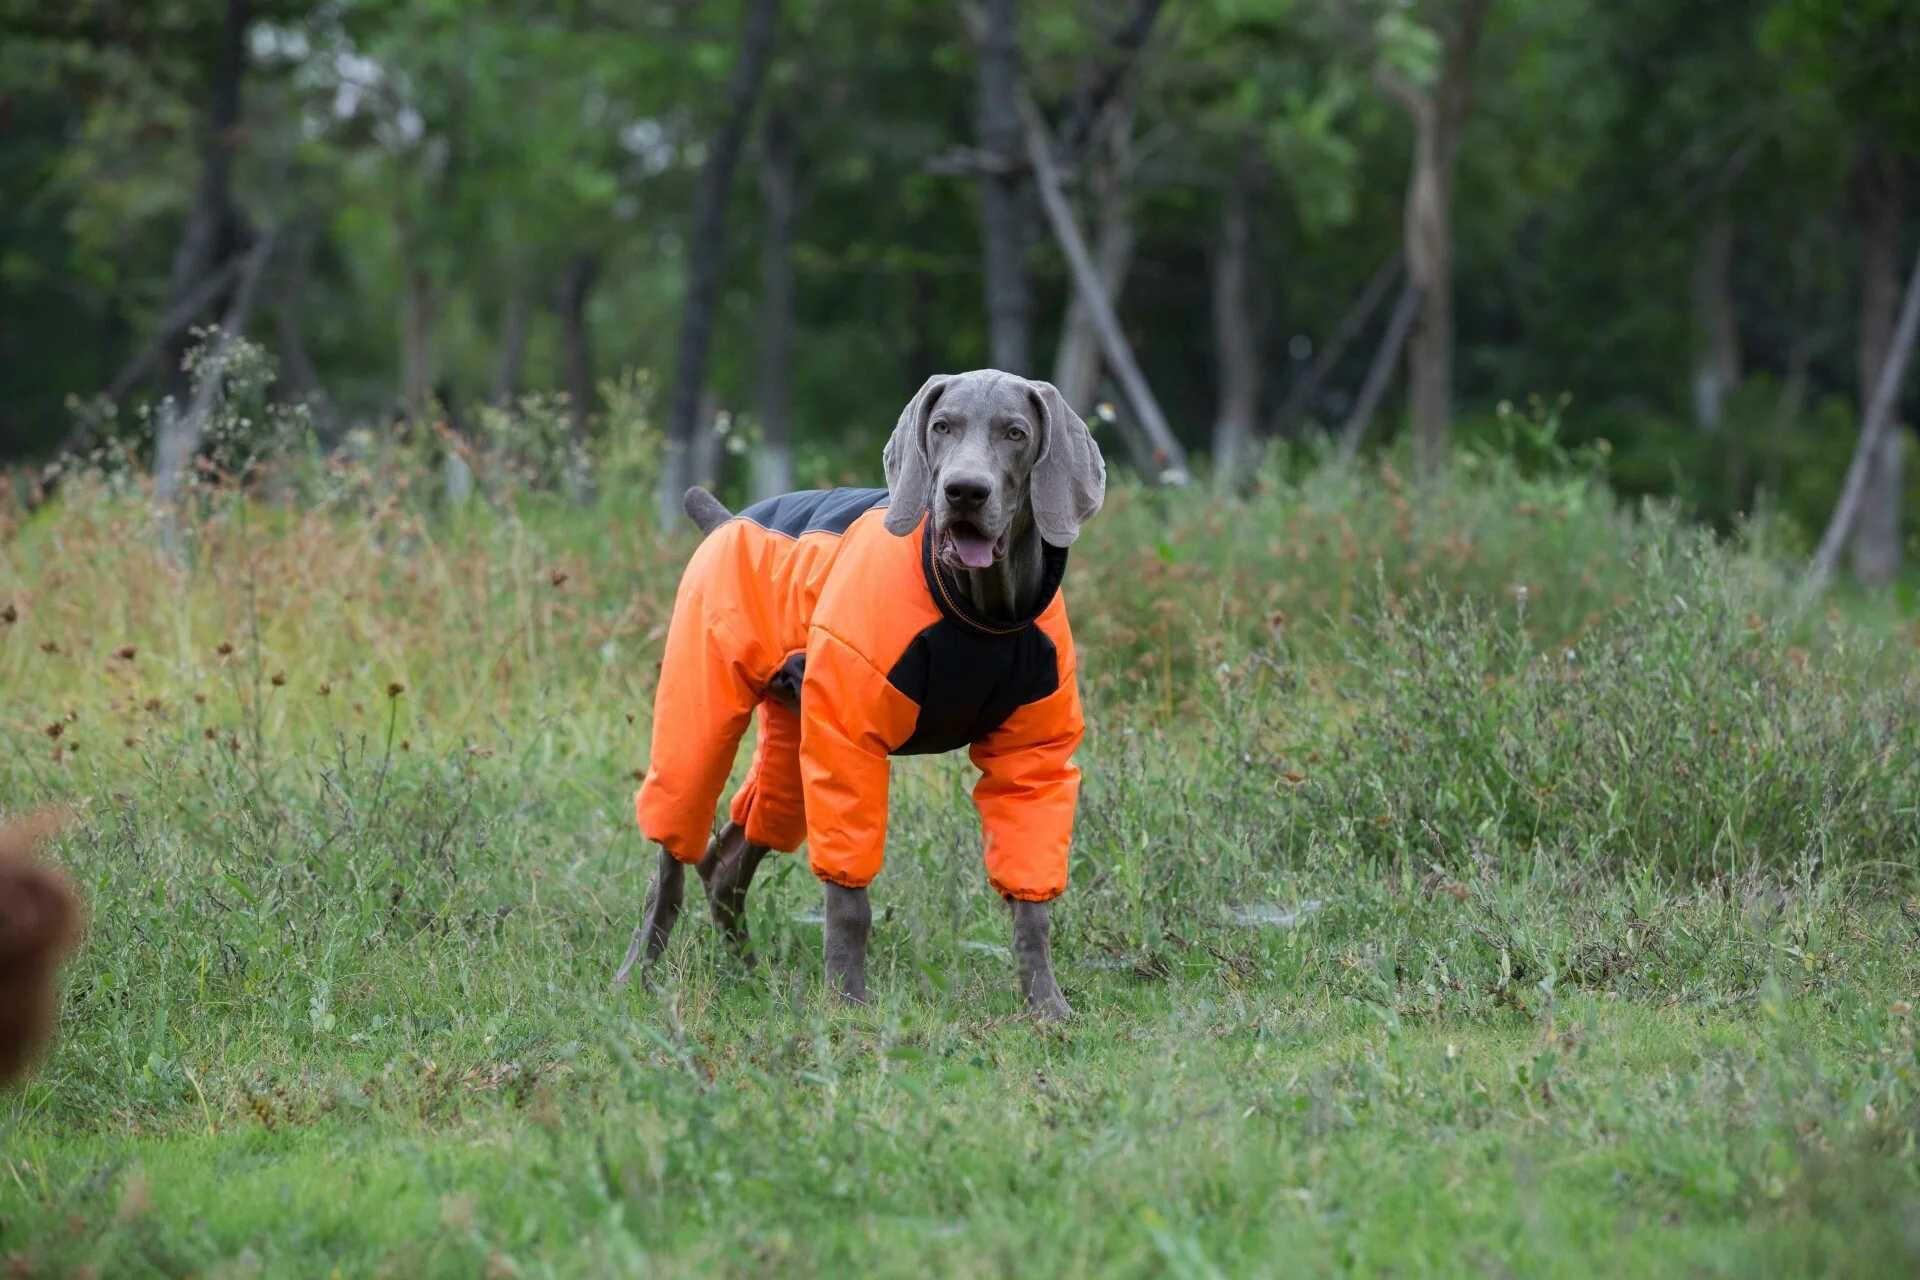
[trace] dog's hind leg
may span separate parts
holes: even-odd
[[[852,889],[827,881],[824,929],[825,966],[830,987],[848,1002],[868,1004],[865,974],[866,947],[871,927],[871,909],[866,888]]]
[[[1029,1011],[1038,1020],[1052,1022],[1073,1018],[1073,1012],[1060,991],[1052,969],[1050,949],[1050,903],[1013,900],[1011,905],[1014,928],[1014,949],[1020,985]]]
[[[745,915],[746,896],[756,870],[770,847],[748,841],[739,823],[729,822],[711,844],[697,869],[702,878],[715,920],[731,948],[750,964],[753,960]]]
[[[627,953],[613,980],[612,989],[617,992],[627,985],[636,962],[640,962],[643,984],[649,984],[652,968],[666,946],[678,917],[682,901],[684,884],[684,867],[663,847],[659,852],[656,878],[648,896],[641,924],[635,930]]]

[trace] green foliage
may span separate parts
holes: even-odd
[[[1850,156],[1867,137],[1912,152],[1915,25],[1901,5],[1758,0],[1714,7],[1534,0],[1490,8],[1459,163],[1457,409],[1471,432],[1516,387],[1575,396],[1570,434],[1610,440],[1622,494],[1671,496],[1722,529],[1764,503],[1806,528],[1824,520],[1851,437],[1854,242],[1845,187]],[[401,396],[402,322],[410,298],[427,315],[427,381],[461,427],[490,403],[569,382],[562,282],[584,265],[594,281],[582,313],[588,369],[663,369],[672,351],[693,175],[723,103],[739,4],[602,6],[360,0],[335,6],[252,5],[233,194],[248,227],[282,233],[251,328],[290,374],[310,364],[330,406],[317,429],[389,415]],[[1211,323],[1204,261],[1229,177],[1247,167],[1260,211],[1253,250],[1265,405],[1276,403],[1404,233],[1407,123],[1373,83],[1380,66],[1429,83],[1452,6],[1214,0],[1166,8],[1130,79],[1137,247],[1121,311],[1176,431],[1198,445],[1215,411],[1212,360],[1190,337]],[[936,162],[971,140],[973,45],[963,13],[895,0],[867,0],[851,9],[786,3],[763,107],[785,119],[797,152],[795,450],[813,479],[857,474],[910,387],[930,369],[985,361],[971,176]],[[205,158],[204,120],[224,13],[220,5],[152,4],[113,18],[16,1],[0,7],[0,177],[23,196],[0,209],[0,282],[17,323],[0,326],[1,412],[8,458],[44,455],[154,331]],[[1737,219],[1735,296],[1748,375],[1718,440],[1688,422],[1694,335],[1686,288],[1708,216],[1724,205]],[[1022,5],[1027,83],[1050,120],[1072,119],[1102,74],[1122,12],[1080,3]],[[757,395],[757,157],[751,146],[739,178],[711,383],[716,404],[744,424]],[[1033,253],[1039,366],[1067,298],[1065,265],[1044,241]],[[1370,356],[1370,328],[1330,374],[1308,416],[1339,422]],[[1808,336],[1816,336],[1804,411],[1780,413],[1765,402]],[[527,321],[522,356],[507,338],[516,315]]]
[[[1355,737],[1338,759],[1352,766],[1319,791],[1315,824],[1379,858],[1455,865],[1482,855],[1726,875],[1848,861],[1853,850],[1882,849],[1904,866],[1918,853],[1901,833],[1912,824],[1916,750],[1905,684],[1858,693],[1873,656],[1834,646],[1816,667],[1754,611],[1751,585],[1726,582],[1712,553],[1681,537],[1669,563],[1654,553],[1635,564],[1647,587],[1572,645],[1538,649],[1527,638],[1523,592],[1507,610],[1416,602],[1382,622],[1354,663]]]
[[[1374,33],[1380,61],[1420,87],[1430,88],[1438,77],[1443,46],[1440,36],[1405,9],[1388,9],[1375,20]]]
[[[1908,151],[1920,144],[1920,85],[1912,74],[1920,55],[1920,18],[1897,0],[1868,0],[1864,3],[1838,3],[1833,0],[1779,0],[1768,15],[1762,34],[1770,50],[1785,58],[1798,86],[1813,95],[1829,95],[1844,116]]]

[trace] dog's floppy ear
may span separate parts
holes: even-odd
[[[928,509],[931,497],[931,476],[926,444],[927,416],[947,386],[946,377],[936,376],[928,379],[903,409],[883,453],[883,466],[889,494],[889,509],[884,521],[887,530],[900,537],[911,533]]]
[[[1045,543],[1064,548],[1075,542],[1082,524],[1099,512],[1105,495],[1105,462],[1086,425],[1053,384],[1042,381],[1029,381],[1029,393],[1040,415],[1041,445],[1030,476],[1030,494],[1035,523]]]

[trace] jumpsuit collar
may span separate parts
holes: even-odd
[[[1042,541],[1042,579],[1033,609],[1012,620],[988,620],[975,611],[950,569],[935,558],[930,515],[921,524],[921,562],[928,589],[936,605],[944,616],[976,631],[992,635],[1011,634],[1025,629],[1049,607],[1059,590],[1067,564],[1068,550]]]

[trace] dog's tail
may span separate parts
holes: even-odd
[[[683,509],[705,536],[732,517],[732,513],[704,487],[694,486],[687,490],[683,497]]]

